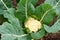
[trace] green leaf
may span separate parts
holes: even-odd
[[[2,16],[6,13],[7,13],[8,10],[8,13],[12,13],[10,14],[14,15],[15,11],[13,8],[8,8],[10,9],[6,10],[1,9],[0,12],[0,21],[2,21],[2,23],[9,20],[7,20],[7,19]]]
[[[5,9],[6,9],[1,1],[1,0],[0,1],[0,15],[4,13],[5,13]]]
[[[0,24],[1,24],[6,21],[9,21],[5,18],[4,18],[3,14],[7,13],[6,12],[5,10],[0,10]]]
[[[12,34],[14,33],[18,35],[18,34],[23,34],[22,27],[20,26],[19,21],[17,18],[10,14],[9,13],[6,13],[4,15],[5,18],[8,18],[8,20],[11,24],[8,23],[3,23],[0,30],[0,33],[2,33],[2,30],[4,34],[5,32],[8,34],[8,32]],[[3,28],[3,29],[2,29]],[[7,31],[7,32],[6,31]],[[12,33],[11,32],[12,32]]]
[[[0,15],[4,14],[6,12],[4,10],[0,9]]]
[[[22,21],[23,22],[26,18],[25,8],[26,0],[20,0],[20,2],[18,4],[17,8],[17,12],[15,13],[16,17],[20,20],[20,23]],[[27,15],[30,16],[35,13],[35,8],[31,2],[31,1],[28,0],[28,2],[27,7],[28,5],[27,10]]]
[[[1,40],[16,40],[17,37],[17,40],[32,40],[30,39],[32,38],[28,39],[28,35],[26,34],[24,34],[22,27],[19,22],[19,21],[15,16],[10,13],[6,13],[5,12],[4,17],[8,19],[9,23],[8,22],[4,22],[1,26],[0,24],[0,33],[2,34],[1,38],[2,36]]]
[[[31,0],[31,3],[35,6],[37,4],[38,0]]]
[[[47,4],[51,4],[49,5],[55,6],[56,4],[59,0],[45,0],[46,5]]]
[[[15,9],[14,8],[10,8],[7,10],[10,14],[14,15],[15,11]]]
[[[44,18],[43,21],[43,23],[48,24],[49,24],[53,21],[53,17],[54,17],[56,13],[55,14],[54,10],[52,10],[48,12],[47,11],[53,8],[52,7],[52,6],[48,4],[41,4],[40,6],[36,7],[35,15],[36,15],[39,20],[41,19],[43,15],[47,12],[47,13]],[[48,20],[48,21],[47,22],[47,20]]]
[[[17,6],[17,11],[22,12],[26,11],[25,10],[24,5],[25,7],[26,0],[20,0]]]
[[[44,25],[44,29],[49,33],[55,33],[59,31],[60,29],[60,19],[58,20],[57,21],[54,25],[50,27],[46,25]]]
[[[45,3],[48,4],[52,5],[54,7],[57,3],[57,7],[55,8],[54,8],[56,12],[56,13],[58,16],[59,19],[60,17],[60,0],[46,0]]]
[[[17,11],[22,12],[26,13],[25,12],[25,8],[26,0],[20,0],[20,1],[17,6]],[[28,5],[27,3],[28,9],[27,7],[28,11],[29,14],[29,11],[32,11],[32,14],[34,10],[35,11],[34,5],[31,3],[31,0],[30,1],[28,0]],[[33,0],[33,2],[34,2],[34,1]]]
[[[34,14],[35,12],[35,8],[33,4],[31,3],[29,3],[28,6],[28,16],[30,16]]]
[[[0,37],[3,39],[0,40],[32,40],[27,38],[29,37],[26,35],[18,35],[8,34],[4,34]]]
[[[45,37],[45,32],[42,28],[40,31],[35,33],[31,33],[32,38],[35,39],[39,39],[43,37],[44,35]]]
[[[7,2],[7,0],[3,0],[6,5],[10,8],[13,7],[12,2],[12,0],[8,0]]]
[[[18,12],[16,13],[15,14],[15,15],[19,20],[22,24],[24,22],[26,18],[25,13]]]
[[[0,9],[6,9],[2,3],[1,0],[0,1]]]
[[[22,28],[19,23],[19,20],[15,17],[10,14],[6,13],[4,15],[5,18],[8,18],[8,21],[12,24],[10,25],[14,25],[11,27],[15,27],[14,30],[15,28],[18,34],[19,30],[20,30],[22,35],[22,32],[23,34]],[[4,25],[8,27],[6,23],[5,22],[6,25]],[[19,32],[19,34],[20,34],[20,33]]]
[[[13,25],[16,27],[20,27],[20,29],[20,31],[22,27],[21,27],[18,19],[13,15],[6,13],[5,12],[4,17],[9,19],[7,20]],[[19,29],[19,28],[15,28],[18,29]]]

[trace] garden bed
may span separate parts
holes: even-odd
[[[1,37],[0,36],[1,40],[8,40],[10,36],[10,39],[15,40],[21,40],[19,39],[24,40],[32,40],[30,39],[35,40],[60,40],[60,24],[59,26],[60,22],[60,16],[58,12],[58,11],[56,13],[56,10],[58,10],[59,7],[58,7],[60,4],[59,5],[60,2],[56,0],[51,1],[45,0],[40,0],[36,1],[36,0],[31,1],[31,4],[30,2],[29,4],[30,1],[24,0],[26,1],[22,0],[24,1],[21,0],[21,2],[18,0],[19,1],[15,0],[12,0],[10,4],[7,5],[7,4],[8,3],[4,4],[4,1],[2,0],[1,1],[3,5],[4,6],[6,6],[2,9],[3,11],[4,12],[0,12],[1,13],[3,14],[0,14],[1,15],[0,20],[0,27],[1,25],[0,29],[0,33],[3,35],[0,35]],[[6,13],[6,14],[3,13],[7,12]],[[53,3],[48,3],[51,2]],[[58,8],[57,9],[56,9],[54,8]],[[39,26],[36,26],[37,25]],[[31,29],[32,28],[34,29]]]

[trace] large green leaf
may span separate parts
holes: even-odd
[[[43,17],[43,15],[47,12],[43,20],[43,23],[48,24],[50,24],[52,22],[53,18],[55,15],[55,14],[54,10],[51,10],[50,9],[52,9],[52,6],[48,4],[41,4],[40,6],[36,7],[36,11],[35,14],[39,20]],[[50,10],[48,13],[47,11],[49,10]]]
[[[48,4],[52,5],[54,7],[57,3],[58,5],[56,6],[59,6],[55,8],[56,13],[60,19],[60,0],[46,0],[45,3]]]
[[[0,9],[6,9],[1,1],[1,0],[0,1]]]
[[[20,0],[17,6],[17,10],[20,12],[24,12],[25,10],[24,5],[25,7],[26,0]]]
[[[0,20],[1,24],[6,21],[8,21],[7,18],[4,18],[3,14],[7,13],[8,10],[8,13],[11,13],[9,14],[14,15],[15,11],[14,8],[10,8],[7,10],[3,10],[1,8],[0,13]]]
[[[35,8],[33,4],[31,3],[29,3],[28,6],[28,15],[33,15],[35,12]]]
[[[20,2],[18,4],[17,8],[17,12],[15,14],[18,19],[23,22],[26,18],[26,15],[25,10],[26,12],[25,8],[26,0],[20,0]],[[28,0],[27,9],[27,15],[30,16],[35,13],[35,8],[31,2],[31,1]]]
[[[8,0],[7,2],[7,0],[3,0],[6,5],[10,8],[13,7],[12,2],[12,0]]]
[[[33,39],[39,39],[43,37],[44,35],[45,37],[45,31],[46,30],[42,29],[40,31],[36,33],[32,33],[31,35]]]
[[[26,13],[25,12],[25,8],[26,0],[20,0],[17,6],[17,11],[22,12]],[[27,6],[29,7],[27,7],[28,11],[34,11],[34,6],[31,2],[31,0],[27,0],[28,2]],[[34,2],[34,1],[33,0],[33,2]]]
[[[4,22],[6,23],[2,23],[4,24],[0,26],[0,33],[2,34],[1,39],[1,40],[31,40],[31,39],[27,34],[23,34],[21,30],[22,29],[15,29],[19,27],[14,27],[14,26],[7,22]],[[28,38],[29,38],[30,39],[28,39]]]
[[[5,35],[7,34],[3,34],[2,37],[2,39],[0,40],[27,40],[27,37],[25,36],[18,35],[14,36],[11,34],[12,35],[9,34]],[[28,38],[28,40],[29,40],[29,39]]]
[[[8,0],[7,2],[7,0],[3,0],[4,2],[7,6],[7,7],[11,8],[12,6],[12,0]],[[0,8],[2,9],[6,9],[2,2],[1,1],[1,0],[0,1]]]
[[[24,34],[22,27],[19,22],[19,21],[15,16],[10,13],[6,13],[5,12],[4,17],[8,19],[9,23],[8,22],[2,23],[4,24],[0,25],[0,32],[2,35],[2,36],[1,40],[31,40],[29,39],[28,39],[28,35],[26,34]]]
[[[0,1],[0,22],[2,22],[6,21],[6,20],[2,15],[6,13],[6,9],[1,0]],[[2,0],[5,1],[7,0]],[[9,1],[10,0],[8,0],[8,1]],[[9,8],[9,10],[10,10],[10,9]],[[1,23],[1,24],[2,24],[3,23]]]
[[[45,0],[45,3],[49,4],[53,6],[57,5],[55,4],[60,0]]]
[[[58,20],[57,21],[54,25],[50,27],[46,25],[44,25],[44,29],[49,33],[55,33],[59,31],[60,29],[60,19]]]
[[[31,40],[29,36],[24,34],[25,35],[17,35],[7,34],[3,34],[1,38],[3,38],[0,40]]]
[[[5,9],[6,9],[1,1],[1,0],[0,1],[0,14],[3,14]]]
[[[14,15],[11,15],[11,14],[5,13],[4,16],[5,18],[8,18],[8,20],[14,27],[19,27],[15,29],[20,29],[20,30],[23,30],[21,29],[22,27],[20,26],[19,20]],[[20,28],[19,28],[20,27]]]
[[[26,18],[25,13],[18,12],[14,14],[16,15],[15,16],[19,19],[21,23],[25,21]]]
[[[15,29],[15,31],[18,31],[16,33],[18,33],[20,29],[22,35],[23,32],[22,32],[22,27],[20,26],[19,21],[17,18],[10,14],[9,13],[6,13],[4,15],[5,18],[8,18],[8,20],[11,23],[11,25],[13,25],[12,27],[16,27],[14,28]],[[7,26],[8,27],[6,23],[5,23],[6,25],[5,26]],[[4,25],[4,24],[3,24]],[[12,31],[13,31],[13,30]],[[20,34],[20,33],[19,34]]]

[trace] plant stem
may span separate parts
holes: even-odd
[[[50,9],[45,12],[42,17],[40,21],[41,23],[43,21],[44,17],[48,14],[49,11],[51,11],[52,9],[54,9],[60,5],[58,5],[60,1],[57,2],[56,5],[52,9]],[[57,6],[58,5],[58,6]]]
[[[19,37],[23,37],[29,35],[27,34],[20,35],[10,34],[2,34],[5,36],[10,36]]]
[[[1,1],[8,11],[8,7],[6,5],[3,1],[4,0],[1,0]]]
[[[27,4],[28,0],[26,0],[25,9],[26,18],[28,18],[27,13]]]

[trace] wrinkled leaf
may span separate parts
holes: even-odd
[[[31,35],[33,39],[39,39],[43,37],[44,35],[45,37],[45,31],[43,29],[41,30],[40,31],[36,33],[32,33]]]
[[[48,4],[43,4],[37,7],[36,8],[36,12],[35,13],[37,14],[35,14],[39,20],[40,20],[45,13],[47,11],[53,8],[52,7],[52,6]],[[53,18],[55,15],[55,14],[54,10],[52,10],[48,12],[47,13],[45,16],[43,20],[43,23],[48,24],[50,24],[52,22]]]
[[[54,25],[50,27],[46,25],[44,25],[44,29],[49,33],[55,33],[59,31],[60,29],[60,19],[58,20],[57,21]]]
[[[5,12],[4,17],[8,19],[9,23],[7,22],[6,22],[1,25],[0,26],[0,32],[2,35],[2,36],[1,40],[15,40],[17,37],[17,40],[29,40],[28,37],[28,35],[24,35],[24,33],[20,24],[18,19],[13,15],[9,14],[11,13],[6,13]],[[22,37],[20,36],[23,35]]]
[[[3,39],[0,40],[32,40],[27,38],[30,36],[22,35],[18,35],[8,34],[4,34],[0,37]]]
[[[60,5],[59,7],[60,3],[60,0],[46,0],[45,3],[48,4],[52,5],[54,7],[57,3],[58,5],[56,6],[59,6],[55,8],[56,13],[58,16],[59,19],[60,17]]]

